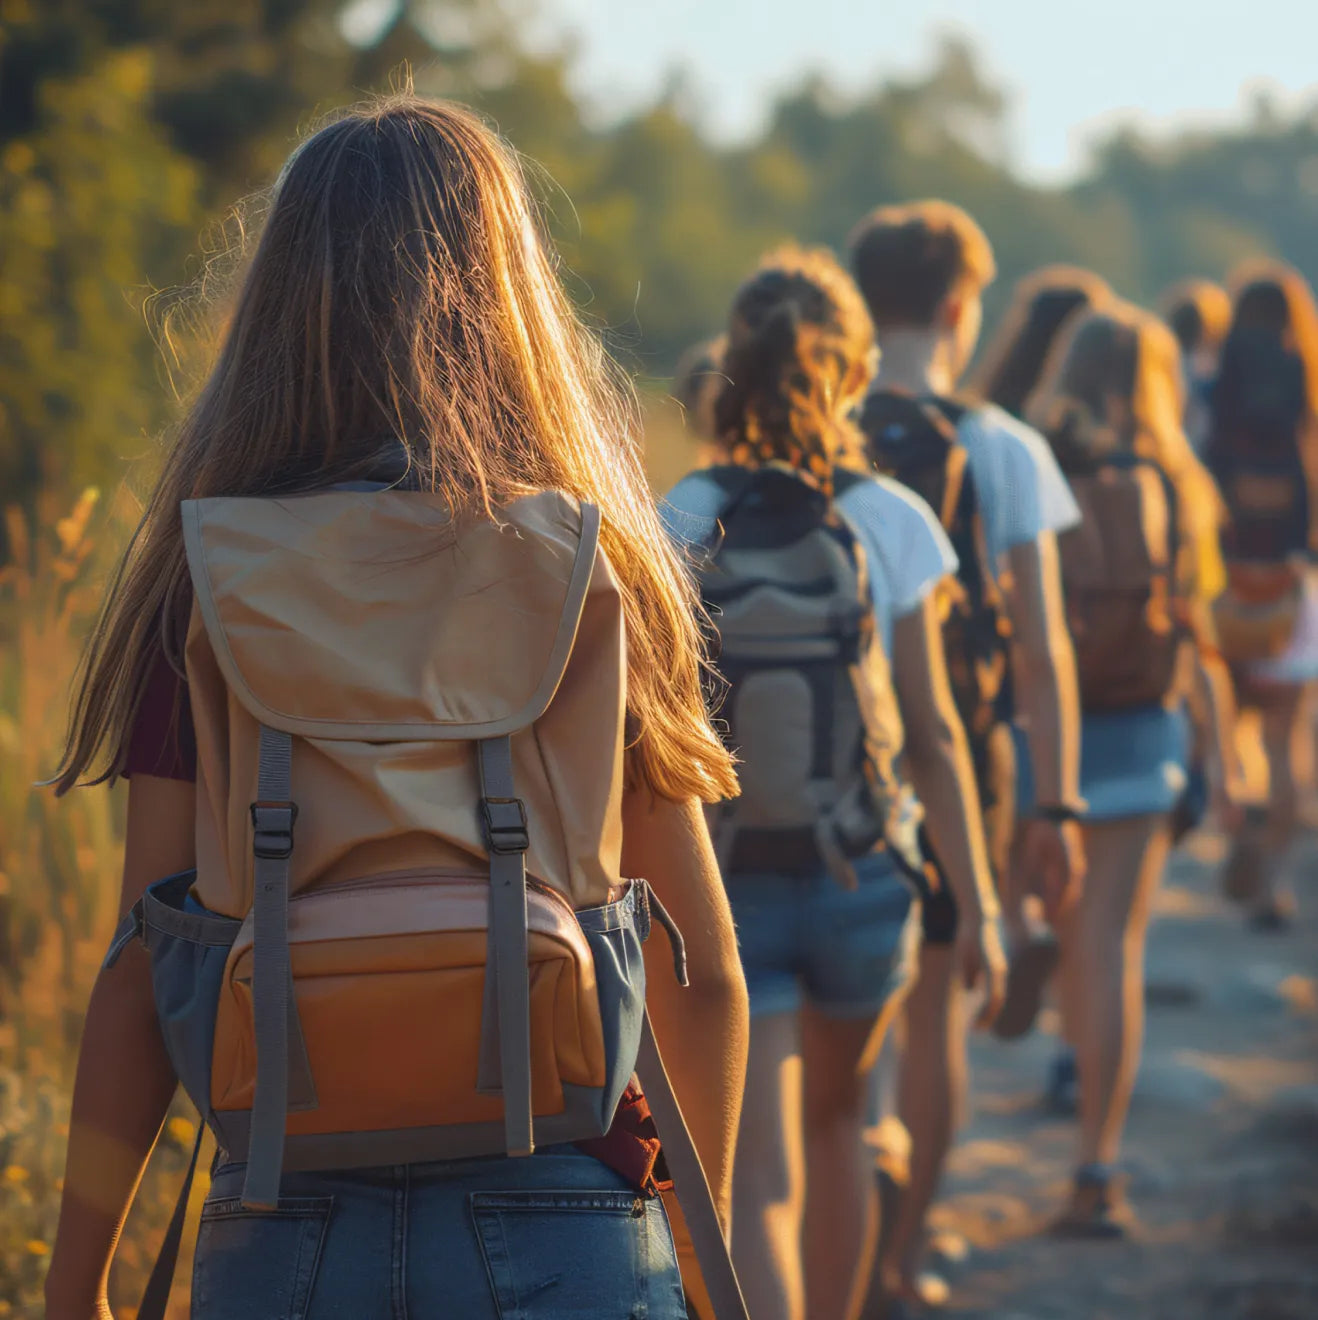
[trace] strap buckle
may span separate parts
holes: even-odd
[[[251,804],[250,811],[254,831],[253,850],[255,857],[264,860],[286,860],[292,855],[294,839],[294,825],[298,816],[298,805],[290,801],[259,801]]]
[[[528,819],[523,801],[519,798],[484,797],[480,800],[486,845],[492,853],[503,855],[525,853],[529,847]]]

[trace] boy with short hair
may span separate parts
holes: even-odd
[[[957,692],[968,727],[979,724],[976,754],[991,854],[1002,884],[1015,829],[1015,888],[1027,884],[1040,892],[1051,915],[1066,909],[1083,878],[1084,861],[1079,829],[1079,704],[1073,652],[1065,618],[1055,535],[1080,519],[1067,483],[1042,437],[998,408],[955,398],[956,385],[973,355],[982,325],[982,293],[996,273],[991,246],[983,231],[965,211],[941,200],[879,208],[859,224],[851,239],[851,265],[875,324],[881,364],[861,419],[875,461],[915,485],[942,513],[949,535],[964,540],[959,588],[964,626],[948,637],[949,667],[956,687],[959,662],[969,693]],[[919,981],[907,1005],[908,1030],[899,1093],[900,1114],[912,1135],[911,1175],[894,1224],[885,1225],[878,1280],[890,1298],[915,1294],[923,1225],[951,1139],[965,1074],[964,1029],[951,952],[957,919],[947,883],[926,898],[926,938]],[[1017,900],[1006,905],[1014,945],[1012,974],[1001,1034],[1022,1034],[1031,1024],[1056,955],[1055,942],[1032,935]],[[1016,825],[1007,722],[1014,717],[1025,728],[1038,804]],[[1009,656],[1013,683],[986,690],[983,677],[992,671],[995,633],[1003,670]]]

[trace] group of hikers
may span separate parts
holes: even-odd
[[[966,1097],[969,1023],[1020,1038],[1055,993],[1065,1045],[1043,1085],[1053,1106],[1079,1114],[1074,1180],[1057,1232],[1116,1238],[1133,1222],[1116,1169],[1141,1044],[1145,931],[1171,846],[1207,813],[1236,839],[1225,885],[1260,931],[1285,930],[1306,685],[1318,675],[1318,598],[1312,575],[1318,312],[1300,276],[1273,264],[1174,291],[1161,317],[1123,300],[1091,272],[1051,266],[1021,282],[1003,326],[972,370],[995,258],[977,222],[946,201],[882,207],[858,223],[843,261],[822,248],[777,248],[739,286],[723,334],[692,352],[674,387],[704,458],[666,497],[651,495],[629,386],[565,296],[514,153],[467,110],[403,93],[344,114],[300,144],[281,172],[211,373],[182,422],[88,646],[56,788],[129,778],[122,921],[87,1012],[47,1298],[50,1320],[108,1316],[109,1265],[142,1170],[180,1083],[217,1143],[192,1266],[191,1310],[201,1320],[399,1316],[899,1320],[942,1300],[925,1267],[926,1220]],[[1258,708],[1271,781],[1265,807],[1244,811],[1236,703]],[[186,1186],[138,1317],[163,1317],[182,1233]]]

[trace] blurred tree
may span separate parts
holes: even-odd
[[[149,271],[168,277],[181,267],[200,219],[197,170],[172,150],[148,114],[152,56],[141,49],[119,51],[88,72],[65,73],[40,83],[33,130],[0,143],[0,486],[5,503],[30,497],[39,481],[54,477],[75,487],[117,476],[120,459],[140,452],[165,415],[154,346],[141,313]]]
[[[992,315],[1016,278],[1046,260],[1094,265],[1126,294],[1146,299],[1181,274],[1216,274],[1248,253],[1277,252],[1318,277],[1318,109],[1295,117],[1268,103],[1238,128],[1154,144],[1129,131],[1112,135],[1076,186],[1051,190],[1022,184],[1007,164],[1007,102],[964,41],[946,40],[925,75],[891,79],[848,99],[817,78],[780,97],[754,141],[729,147],[712,144],[694,122],[691,89],[678,77],[654,105],[605,126],[585,115],[571,88],[569,51],[527,51],[518,41],[519,0],[0,0],[0,482],[21,495],[47,476],[80,482],[112,474],[168,416],[170,404],[136,291],[184,283],[201,225],[274,175],[297,131],[337,106],[387,84],[406,61],[421,91],[473,102],[536,163],[529,172],[563,256],[563,273],[586,311],[643,374],[662,375],[686,345],[719,327],[732,291],[764,249],[789,236],[840,246],[858,217],[881,202],[938,194],[969,207],[993,238],[1002,275],[988,306]]]

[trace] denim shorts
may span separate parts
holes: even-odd
[[[1083,714],[1081,734],[1081,794],[1088,805],[1086,820],[1097,823],[1172,812],[1188,787],[1189,723],[1184,709],[1149,706],[1111,712]],[[1033,772],[1024,733],[1018,729],[1017,794],[1022,816],[1028,813],[1034,802]]]
[[[858,889],[845,890],[827,873],[804,875],[747,873],[727,875],[725,882],[738,931],[739,948],[748,986],[752,1017],[798,1010],[805,1003],[832,1017],[875,1017],[894,995],[905,992],[914,979],[920,939],[920,907],[914,889],[884,852],[857,862]]]
[[[239,1206],[245,1166],[230,1163],[216,1170],[202,1213],[195,1258],[191,1313],[195,1320],[430,1320],[448,1316],[471,1320],[550,1320],[568,1316],[597,1320],[634,1316],[660,1320],[682,1320],[687,1314],[669,1225],[660,1199],[643,1197],[607,1167],[572,1146],[553,1146],[525,1159],[497,1157],[343,1172],[285,1174],[278,1208],[272,1212],[246,1212]]]

